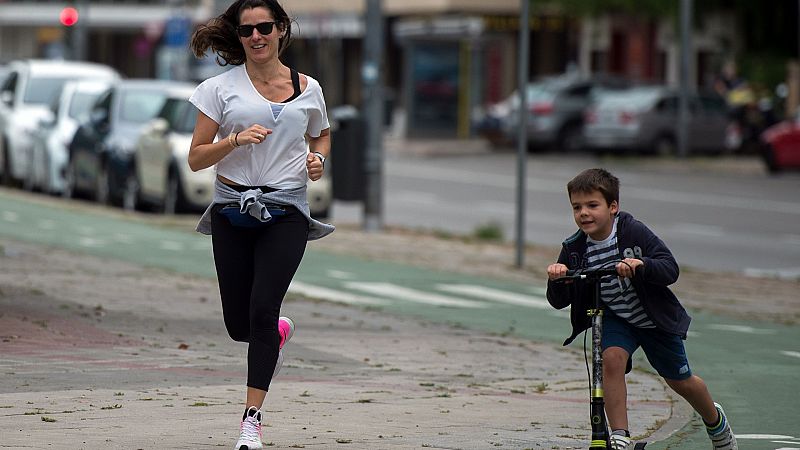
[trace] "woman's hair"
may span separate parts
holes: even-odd
[[[567,185],[568,194],[578,193],[591,194],[592,192],[599,191],[610,206],[613,201],[619,202],[619,182],[618,178],[602,168],[595,168],[585,170],[572,179]]]
[[[191,39],[190,47],[196,57],[200,58],[205,56],[206,50],[211,49],[217,56],[216,61],[220,66],[233,65],[242,65],[246,59],[245,52],[237,33],[237,28],[241,14],[244,10],[259,7],[265,7],[271,11],[278,30],[283,33],[283,37],[279,38],[278,52],[279,56],[291,42],[291,20],[277,0],[237,0],[221,15],[211,20],[205,25],[201,25],[194,33]]]

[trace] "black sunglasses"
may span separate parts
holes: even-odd
[[[272,33],[274,26],[276,22],[262,22],[255,25],[240,25],[236,27],[238,35],[241,37],[249,37],[253,34],[253,30],[257,29],[260,34],[264,35],[268,35]]]

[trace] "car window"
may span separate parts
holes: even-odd
[[[193,133],[196,122],[198,111],[196,107],[187,101],[185,101],[184,113],[179,122],[176,124],[175,129],[177,132],[184,133]]]
[[[186,103],[186,100],[174,99],[167,99],[158,116],[159,117],[165,119],[168,123],[170,129],[175,129],[185,110],[185,106],[181,103]]]
[[[30,78],[25,88],[25,92],[23,96],[23,103],[36,104],[50,105],[59,95],[64,85],[70,78],[65,77],[63,78]]]
[[[0,92],[11,92],[12,96],[14,94],[18,77],[17,72],[13,72],[7,77],[3,83],[2,88],[0,88]]]
[[[699,101],[702,106],[703,110],[712,113],[716,113],[723,114],[727,112],[727,106],[724,99],[720,97],[716,96],[703,95],[699,97]]]
[[[92,106],[97,100],[99,96],[99,93],[76,92],[71,99],[69,107],[68,116],[75,119],[79,119],[89,111]]]
[[[157,91],[129,91],[124,93],[121,99],[121,107],[119,115],[119,119],[125,122],[140,123],[144,123],[153,118],[157,115],[163,106],[165,101],[165,94]]]

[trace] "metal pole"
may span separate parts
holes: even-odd
[[[365,22],[366,28],[364,40],[364,60],[362,68],[362,76],[365,120],[366,126],[366,152],[365,159],[366,195],[364,207],[364,229],[371,232],[380,231],[383,225],[382,210],[382,187],[383,183],[382,176],[383,155],[382,140],[383,110],[383,91],[380,74],[383,46],[383,22],[381,0],[366,0],[366,11]]]
[[[85,61],[87,58],[87,44],[88,22],[89,2],[85,0],[77,0],[74,7],[78,10],[79,18],[72,28],[72,36],[71,49],[72,53],[71,58],[76,61]]]
[[[681,0],[680,22],[681,42],[680,74],[679,83],[678,151],[678,156],[682,158],[688,155],[689,94],[689,74],[692,51],[691,46],[691,39],[693,0]]]
[[[530,0],[521,0],[521,7],[519,23],[519,52],[518,81],[519,108],[517,150],[517,187],[516,222],[516,267],[522,268],[524,264],[525,234],[526,173],[527,155],[527,125],[528,111],[526,95],[529,73],[529,60],[530,34],[529,30]]]

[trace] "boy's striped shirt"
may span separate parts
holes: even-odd
[[[601,298],[608,308],[617,316],[623,319],[632,325],[641,328],[655,328],[654,324],[647,315],[633,287],[630,279],[611,276],[601,278]],[[612,265],[619,259],[620,252],[617,247],[617,229],[618,215],[614,221],[612,232],[609,237],[602,241],[595,241],[587,236],[587,245],[586,256],[589,268]]]

